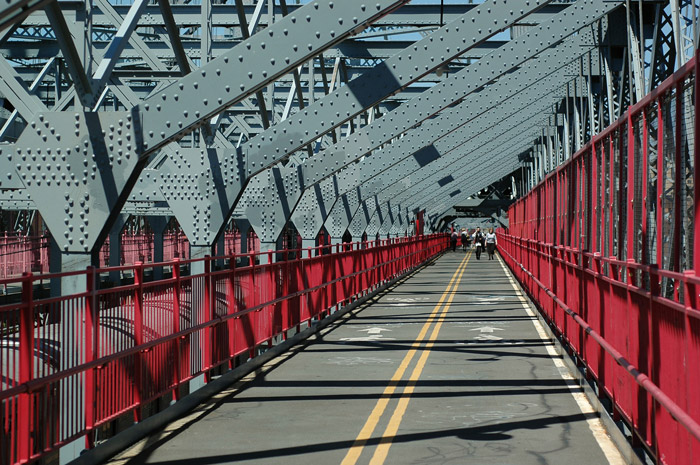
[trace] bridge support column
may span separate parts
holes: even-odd
[[[203,323],[205,314],[203,306],[204,302],[203,297],[204,293],[204,289],[197,286],[193,286],[192,313],[191,317],[192,325]],[[190,345],[190,356],[192,361],[203,361],[203,343],[198,333],[193,333]],[[201,259],[212,255],[212,247],[207,245],[203,246],[199,246],[190,244],[190,259]],[[189,383],[189,392],[193,392],[203,387],[206,383],[204,373],[192,379]],[[205,260],[200,260],[190,264],[190,272],[191,276],[205,273]]]
[[[302,238],[302,249],[304,249],[301,258],[305,258],[309,256],[307,251],[306,250],[306,249],[316,247],[317,245],[317,240],[314,238],[310,239],[304,238]],[[312,251],[312,256],[318,255],[318,251],[314,251],[313,253]]]
[[[217,239],[215,246],[214,255],[218,257],[223,257],[227,255],[225,240],[225,232],[222,232]],[[217,269],[222,269],[224,265],[224,259],[222,258],[217,260],[216,261],[216,265]]]
[[[112,228],[109,234],[109,256],[108,265],[111,267],[117,267],[121,265],[121,255],[122,249],[121,236],[125,225],[129,217],[127,213],[118,215]],[[116,286],[121,284],[121,271],[109,271],[109,280]]]
[[[236,226],[239,231],[241,239],[240,240],[240,254],[245,254],[249,252],[248,243],[248,235],[251,228],[250,222],[246,219],[236,219],[235,222]],[[238,260],[240,266],[246,266],[250,263],[247,258],[242,258]]]
[[[80,381],[81,375],[75,375],[64,379],[60,384],[59,405],[60,418],[59,423],[61,437],[67,437],[72,435],[80,429],[85,420],[83,383]],[[60,319],[61,336],[60,334],[59,370],[66,370],[81,363],[84,359],[80,328],[82,328],[84,314],[66,309],[56,316]],[[56,273],[86,270],[93,262],[93,255],[89,253],[67,253],[62,251],[52,236],[50,243],[50,273]],[[81,293],[85,292],[87,284],[86,274],[78,275],[52,279],[50,285],[50,296],[56,297]],[[83,436],[60,448],[59,453],[59,464],[64,465],[77,458],[86,447],[85,437]]]
[[[277,250],[277,241],[267,242],[260,241],[260,250],[259,261],[261,265],[275,262],[275,253],[273,252]]]
[[[170,218],[162,216],[155,216],[151,217],[148,217],[148,221],[154,234],[154,240],[153,263],[160,263],[164,261],[164,234]],[[163,267],[153,267],[153,280],[159,280],[163,279]]]

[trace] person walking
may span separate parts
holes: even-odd
[[[462,228],[461,232],[461,236],[462,250],[466,251],[469,244],[469,238],[467,232],[465,228]]]
[[[476,249],[476,259],[479,260],[484,246],[484,236],[479,227],[478,226],[472,237],[474,241],[474,245]]]
[[[496,244],[497,246],[497,240],[496,235],[493,228],[490,228],[488,232],[485,236],[485,240],[489,261],[494,259]]]
[[[455,230],[453,230],[451,236],[451,247],[453,252],[457,251],[456,250],[458,235],[457,231]]]

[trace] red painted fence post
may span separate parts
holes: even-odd
[[[86,284],[86,288],[85,337],[85,344],[84,351],[85,363],[90,363],[99,356],[96,342],[99,336],[99,313],[97,303],[97,273],[95,267],[91,266],[87,269]],[[86,448],[91,449],[94,445],[94,428],[96,417],[96,371],[94,367],[86,371],[85,376],[85,420],[87,433],[86,438]]]
[[[23,272],[22,285],[22,301],[20,327],[20,356],[19,379],[20,384],[25,384],[33,379],[34,371],[33,363],[34,353],[34,316],[33,293],[33,276],[31,272]],[[19,395],[19,409],[17,413],[18,457],[20,463],[25,463],[31,455],[31,435],[33,412],[30,392],[24,392]]]
[[[234,254],[230,256],[228,278],[226,282],[227,286],[227,312],[230,316],[237,311],[236,307],[235,290],[236,262],[236,256]],[[235,319],[230,317],[227,321],[228,331],[228,349],[227,354],[229,358],[229,368],[232,369],[235,367]]]
[[[203,322],[209,324],[213,319],[213,304],[212,287],[211,264],[210,256],[206,255],[204,259],[204,314]],[[205,382],[208,383],[212,380],[210,371],[212,367],[212,350],[214,335],[214,327],[210,325],[204,330],[203,355],[204,359],[202,368],[205,375]]]
[[[657,123],[658,126],[657,131],[657,185],[656,212],[663,212],[663,202],[665,186],[665,180],[664,147],[664,117],[662,101],[658,104]],[[656,230],[656,263],[659,267],[663,267],[663,249],[662,245],[663,235],[663,215],[656,213],[656,220],[657,225]]]
[[[143,342],[143,283],[143,263],[137,262],[134,266],[134,284],[135,286],[133,295],[134,305],[134,342],[135,346],[140,346]],[[139,351],[134,354],[134,383],[133,388],[135,405],[134,414],[134,418],[136,422],[140,422],[142,418],[142,407],[141,403],[142,395],[142,371],[143,353]]]
[[[698,219],[700,216],[700,181],[700,166],[698,166],[700,159],[700,132],[700,117],[698,117],[698,110],[700,107],[700,78],[700,49],[696,54],[695,58],[694,73],[694,143],[693,147],[694,173],[694,214],[693,218],[694,222],[693,253],[693,268],[697,276],[700,269],[700,228],[698,225]]]
[[[172,268],[172,276],[174,280],[172,316],[173,333],[178,333],[180,330],[180,305],[181,287],[180,264],[180,258],[174,258]],[[178,337],[174,341],[175,361],[173,387],[172,394],[175,401],[179,400],[179,386],[182,380],[181,369],[182,369],[181,352],[181,342],[182,338]]]

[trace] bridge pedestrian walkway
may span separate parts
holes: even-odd
[[[469,252],[450,252],[363,307],[345,315],[306,344],[273,361],[221,394],[192,414],[113,459],[113,464],[208,464],[231,463],[272,464],[562,464],[585,464],[624,463],[601,424],[571,376],[500,260],[478,260]]]

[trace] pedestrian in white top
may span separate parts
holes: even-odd
[[[493,229],[494,228],[490,228],[486,234],[485,239],[489,260],[493,260],[495,253],[495,248],[497,244],[497,239]]]

